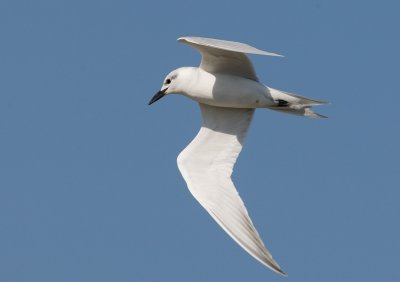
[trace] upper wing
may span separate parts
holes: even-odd
[[[280,55],[260,50],[249,45],[242,43],[230,41],[214,39],[198,37],[180,37],[177,41],[185,43],[197,49],[201,53],[202,57],[200,68],[212,73],[225,73],[239,76],[258,81],[254,68],[250,60],[245,54],[246,53],[275,56],[282,56]]]
[[[248,214],[246,209],[231,179],[232,170],[244,142],[255,109],[243,109],[223,108],[200,104],[203,119],[202,126],[197,136],[178,156],[178,167],[186,182],[191,193],[224,230],[242,247],[255,258],[278,273],[284,274],[269,252],[265,247]]]

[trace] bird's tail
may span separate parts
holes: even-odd
[[[325,118],[327,117],[312,111],[311,106],[316,106],[320,105],[327,104],[327,102],[308,98],[290,93],[278,90],[268,87],[268,90],[270,95],[276,103],[276,105],[268,108],[274,110],[284,112],[290,114],[298,115],[302,116],[318,118]]]

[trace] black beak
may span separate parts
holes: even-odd
[[[165,97],[165,93],[167,89],[166,87],[164,90],[161,90],[156,93],[149,102],[148,105],[150,105],[155,102],[162,98],[164,95]]]

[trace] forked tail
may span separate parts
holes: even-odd
[[[327,102],[308,98],[290,93],[278,90],[268,87],[269,93],[276,103],[276,105],[268,108],[274,110],[284,112],[290,114],[298,115],[302,116],[318,118],[328,118],[320,114],[314,112],[311,108],[312,106],[316,106],[320,105],[327,104]]]

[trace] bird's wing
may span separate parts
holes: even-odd
[[[188,186],[191,193],[224,230],[242,247],[250,254],[262,263],[278,273],[284,274],[269,252],[265,247],[249,216],[247,211],[231,179],[233,167],[242,148],[255,109],[239,109],[215,107],[200,103],[203,121],[201,129],[194,139],[180,154],[177,161],[179,169]]]
[[[197,49],[202,54],[202,59],[200,67],[206,71],[212,73],[223,73],[235,75],[258,81],[254,68],[246,53],[253,54],[276,56],[282,56],[277,54],[260,50],[249,45],[242,43],[230,41],[198,37],[182,37],[177,40],[189,45]]]

